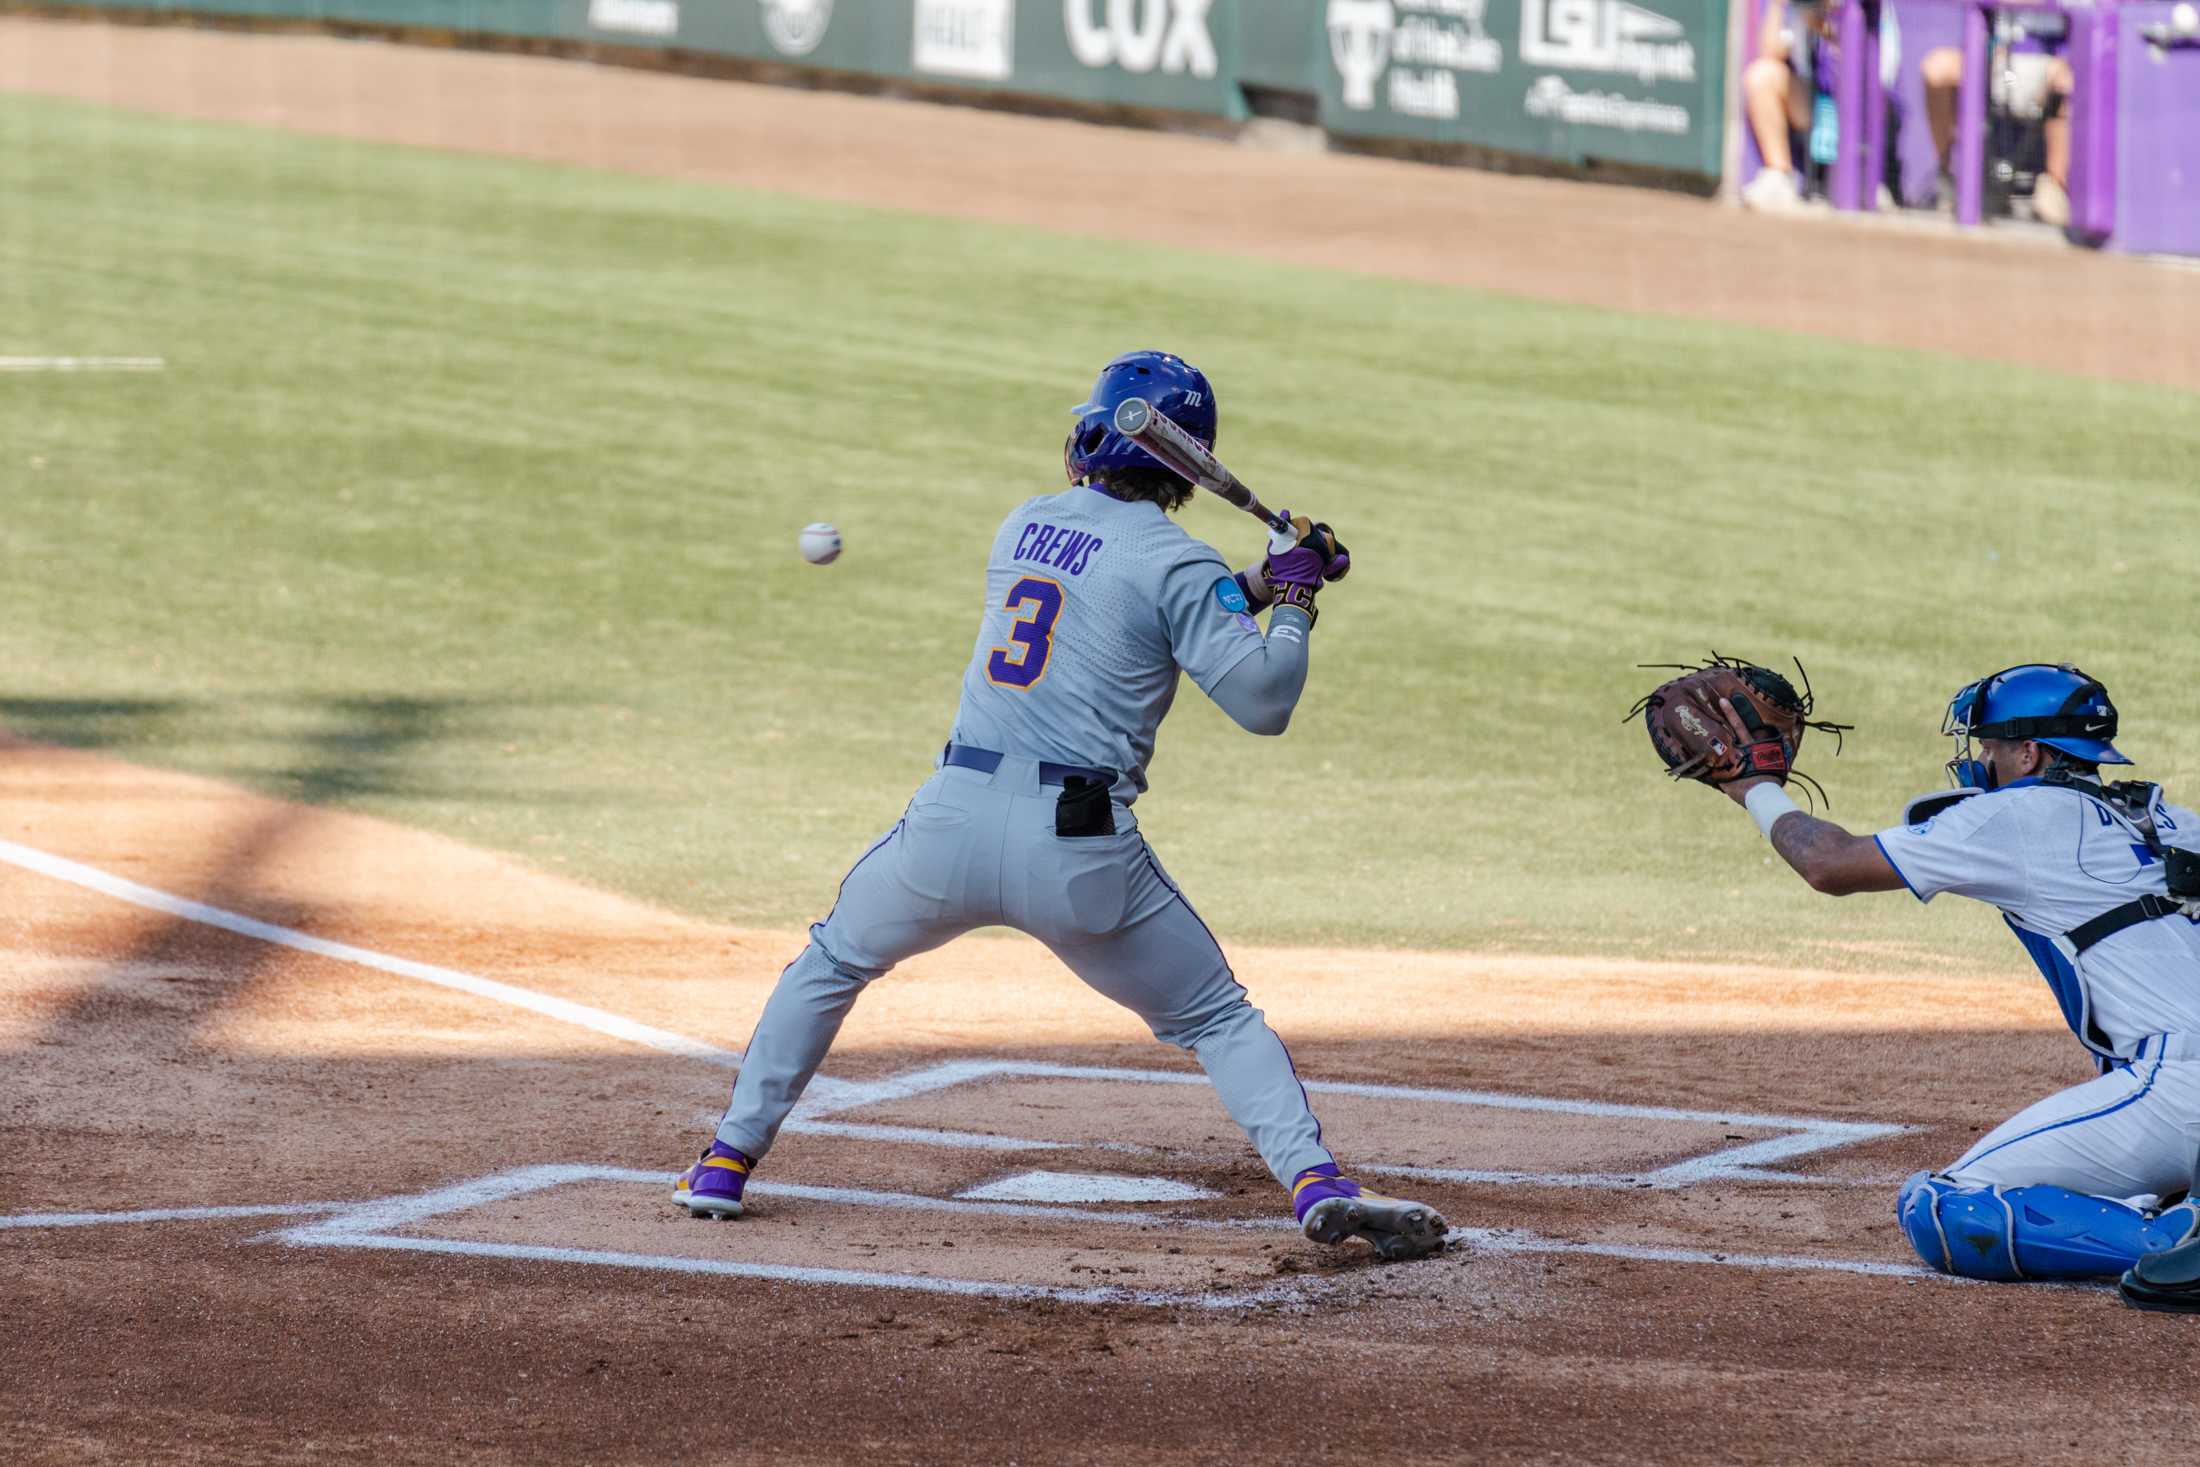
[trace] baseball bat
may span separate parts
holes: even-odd
[[[1268,509],[1257,496],[1206,448],[1174,422],[1153,409],[1147,399],[1132,397],[1120,402],[1113,416],[1114,430],[1133,441],[1165,467],[1267,524],[1272,531],[1271,549],[1288,549],[1299,537],[1288,515]]]

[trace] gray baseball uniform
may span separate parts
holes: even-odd
[[[1141,1015],[1158,1037],[1193,1053],[1280,1183],[1331,1160],[1285,1048],[1235,979],[1218,944],[1161,867],[1131,815],[1181,669],[1245,727],[1280,733],[1304,681],[1309,619],[1295,608],[1277,608],[1263,637],[1224,561],[1153,506],[1078,487],[1023,503],[1003,524],[988,563],[985,608],[950,745],[898,824],[868,850],[843,881],[835,907],[779,981],[749,1045],[718,1140],[761,1158],[817,1068],[862,987],[903,960],[980,926],[1007,925],[1041,940],[1090,986]],[[1113,833],[1057,834],[1058,800],[1073,775],[1108,784]]]

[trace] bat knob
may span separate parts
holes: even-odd
[[[1143,398],[1133,397],[1122,401],[1115,410],[1113,420],[1115,431],[1128,437],[1135,437],[1146,429],[1152,420],[1153,412],[1151,404]]]

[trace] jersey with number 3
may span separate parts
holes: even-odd
[[[1028,500],[1006,518],[996,538],[986,571],[985,606],[954,729],[953,742],[1043,760],[1116,772],[1115,797],[1127,803],[1143,792],[1158,727],[1173,703],[1181,670],[1208,693],[1264,640],[1227,565],[1214,549],[1187,533],[1153,503],[1120,501],[1089,487]]]
[[[1875,839],[1906,884],[1921,901],[1947,891],[1997,906],[2052,988],[2067,1022],[2083,1043],[2103,1058],[2134,1058],[2141,1040],[2155,1034],[2200,1034],[2200,925],[2176,915],[2135,924],[2078,954],[2066,933],[2138,896],[2166,893],[2165,862],[2121,812],[2087,793],[2034,778],[1964,798],[1927,820],[1880,832]],[[2200,816],[2158,800],[2151,809],[2158,842],[2200,848]]]

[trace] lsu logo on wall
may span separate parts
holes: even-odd
[[[1660,81],[1693,82],[1696,78],[1696,54],[1681,22],[1624,0],[1522,0],[1520,57],[1538,67],[1614,73],[1631,76],[1647,85]]]
[[[762,8],[762,23],[768,40],[782,55],[805,56],[820,44],[830,23],[833,0],[758,0]]]
[[[1218,57],[1207,19],[1215,0],[1063,0],[1065,27],[1070,50],[1079,62],[1090,69],[1114,65],[1133,73],[1163,72],[1208,78],[1218,74]]]
[[[1371,111],[1378,103],[1377,83],[1389,75],[1382,101],[1391,111],[1411,116],[1456,119],[1461,111],[1460,73],[1495,74],[1503,68],[1503,48],[1484,28],[1487,0],[1329,0],[1325,21],[1342,101],[1347,108]]]

